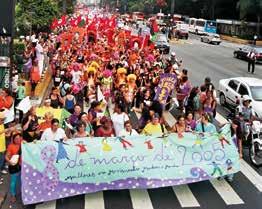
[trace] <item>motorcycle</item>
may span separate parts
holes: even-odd
[[[249,150],[249,156],[251,161],[253,165],[258,166],[262,166],[262,123],[259,121],[253,121],[251,128],[251,134],[250,132],[251,138],[251,144]]]

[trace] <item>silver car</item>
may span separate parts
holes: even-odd
[[[219,45],[221,42],[220,36],[217,34],[209,33],[207,33],[201,36],[201,42],[205,42],[206,43]]]

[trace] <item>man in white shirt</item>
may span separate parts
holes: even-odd
[[[130,121],[128,120],[129,121],[125,121],[124,125],[124,129],[120,131],[119,136],[123,137],[132,136],[139,136],[139,135],[135,129],[132,129],[132,126]]]
[[[254,49],[253,49],[247,54],[248,62],[248,72],[250,72],[250,68],[252,65],[252,72],[250,73],[254,74],[255,69],[256,55]]]
[[[112,114],[111,119],[113,123],[114,128],[116,135],[116,136],[120,136],[120,131],[124,129],[124,123],[129,120],[129,119],[128,115],[124,112],[124,107],[121,105],[117,105],[116,103],[115,108],[115,112]]]
[[[47,128],[43,133],[41,137],[41,140],[52,140],[59,141],[61,139],[67,139],[67,137],[64,130],[61,128],[59,128],[59,120],[55,118],[53,120],[52,118],[51,124],[51,128]]]
[[[42,43],[40,42],[37,41],[39,40],[33,40],[37,42],[36,49],[36,56],[38,61],[38,65],[40,76],[42,75],[44,64],[44,50],[42,46]]]

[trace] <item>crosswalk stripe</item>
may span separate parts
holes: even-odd
[[[212,185],[216,190],[228,206],[229,205],[244,204],[243,200],[242,200],[229,184],[223,179],[219,180],[215,179],[210,180],[210,181]]]
[[[247,177],[260,192],[262,192],[262,176],[261,176],[246,162],[242,159],[240,162],[240,169],[243,174]]]
[[[152,203],[148,193],[146,189],[143,189],[139,190],[129,190],[133,207],[133,209],[153,209]]]
[[[43,204],[36,205],[35,209],[56,209],[56,201],[50,201],[46,202],[42,203]]]
[[[262,178],[247,162],[242,159],[240,162],[240,169],[243,174],[249,179],[260,192],[262,192]],[[217,113],[216,118],[217,121],[222,124],[227,123],[227,121],[221,114]]]
[[[221,124],[229,123],[228,122],[222,115],[217,112],[216,114],[216,118],[215,119]]]
[[[104,199],[102,190],[101,192],[86,194],[85,197],[85,209],[105,209]]]
[[[189,185],[180,185],[172,187],[177,197],[179,202],[180,202],[181,207],[200,207],[200,205],[199,203],[192,192],[188,186]]]

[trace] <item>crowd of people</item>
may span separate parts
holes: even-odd
[[[11,176],[10,183],[10,192],[14,202],[16,195],[16,185],[19,180],[20,168],[21,143],[31,143],[35,140],[70,140],[81,137],[103,137],[149,135],[162,135],[170,132],[177,133],[179,138],[183,139],[183,133],[196,131],[213,133],[217,132],[214,122],[217,104],[215,87],[209,77],[203,79],[203,84],[199,87],[193,86],[190,80],[190,74],[178,60],[174,51],[170,56],[165,56],[158,50],[154,48],[150,42],[137,48],[130,44],[130,40],[122,37],[124,31],[120,28],[114,28],[114,44],[109,43],[108,37],[100,33],[96,34],[90,33],[74,33],[69,41],[63,39],[63,35],[71,30],[69,25],[59,29],[54,33],[46,34],[40,33],[32,38],[26,39],[26,44],[25,56],[28,60],[24,68],[26,74],[30,75],[32,90],[30,97],[34,99],[34,90],[41,77],[42,71],[49,66],[53,76],[53,86],[49,95],[44,102],[45,116],[40,122],[35,105],[25,114],[20,114],[20,120],[15,121],[21,126],[20,132],[12,121],[5,123],[5,114],[0,112],[0,166],[2,175],[7,173],[4,165],[8,165],[8,169]],[[167,98],[167,105],[163,106],[155,97],[160,78],[163,73],[175,74],[177,78],[176,88],[173,94]],[[10,109],[14,103],[18,103],[25,98],[25,89],[23,81],[19,81],[16,96],[12,96],[8,89],[2,89],[0,97],[0,109]],[[177,108],[179,114],[173,127],[168,127],[162,112],[171,108]],[[232,132],[236,136],[236,145],[241,149],[241,134],[239,121],[233,120]],[[54,117],[53,110],[63,108],[71,114],[63,124],[59,119]],[[138,117],[138,123],[133,123],[134,115]],[[48,59],[42,59],[41,55],[48,56]],[[102,99],[97,97],[101,91]],[[243,150],[239,149],[240,158]],[[4,182],[2,176],[0,182]],[[113,111],[106,111],[113,108]]]

